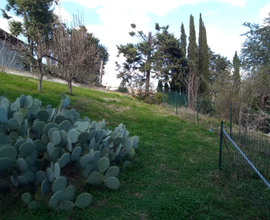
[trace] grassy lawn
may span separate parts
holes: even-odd
[[[105,118],[107,128],[112,129],[122,122],[129,131],[131,136],[136,135],[140,137],[139,147],[136,151],[136,155],[130,168],[126,171],[119,174],[120,186],[116,191],[110,190],[104,186],[84,188],[80,190],[89,192],[93,196],[93,200],[89,208],[82,210],[77,208],[71,213],[51,210],[45,207],[36,211],[29,211],[20,199],[16,199],[15,194],[20,194],[20,190],[10,194],[0,193],[0,219],[111,219],[251,219],[268,219],[265,215],[259,212],[251,202],[241,199],[237,193],[237,182],[229,183],[218,173],[219,137],[201,126],[187,121],[177,116],[168,114],[161,106],[148,105],[117,94],[102,92],[83,88],[73,87],[73,94],[69,95],[71,99],[71,106],[81,113],[81,117],[88,116],[91,120],[100,121]],[[29,95],[42,101],[43,108],[50,103],[53,107],[59,106],[60,94],[68,92],[67,85],[43,81],[42,92],[37,92],[37,86],[38,80],[30,78],[0,73],[0,95],[5,96],[12,102],[22,94]],[[246,180],[248,182],[261,183],[259,179]]]

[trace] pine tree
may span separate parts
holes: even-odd
[[[186,35],[183,23],[181,25],[181,32],[180,41],[180,45],[182,49],[184,57],[186,57],[186,53],[187,41],[187,35]]]
[[[239,90],[239,85],[241,81],[240,72],[240,60],[237,54],[237,52],[236,50],[233,60],[233,69],[234,67],[233,75],[233,79],[236,91],[238,92]]]

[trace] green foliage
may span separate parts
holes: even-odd
[[[124,93],[128,93],[128,91],[127,87],[123,87],[119,86],[117,90],[119,92]]]
[[[157,104],[161,104],[162,102],[162,96],[163,96],[163,101],[166,102],[168,98],[168,96],[165,92],[163,95],[162,94],[161,92],[159,92],[155,93],[155,94],[154,98],[155,96],[155,101]]]
[[[121,165],[138,146],[138,136],[129,137],[129,133],[123,125],[121,124],[113,130],[105,129],[105,121],[98,122],[94,121],[90,122],[89,118],[80,119],[80,115],[75,109],[67,110],[70,99],[63,97],[59,108],[52,109],[50,105],[42,110],[40,101],[29,96],[22,95],[11,104],[7,98],[0,97],[0,116],[2,129],[0,131],[0,178],[10,179],[10,183],[15,187],[21,187],[25,192],[21,197],[23,202],[27,204],[29,209],[37,209],[39,202],[47,202],[50,208],[62,210],[72,210],[74,206],[81,208],[85,208],[90,204],[92,197],[89,193],[82,193],[76,198],[76,188],[68,181],[75,169],[85,179],[85,183],[93,185],[105,184],[109,189],[117,189],[121,183],[116,177],[120,171],[117,165]],[[29,192],[39,194],[37,201],[33,200]],[[3,186],[0,180],[0,188]]]
[[[145,96],[143,102],[148,104],[152,104],[150,105],[155,104],[155,98],[151,95],[147,95],[149,96]]]

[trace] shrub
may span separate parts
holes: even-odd
[[[123,93],[128,93],[128,91],[127,87],[118,87],[117,91]]]
[[[92,121],[88,118],[81,119],[79,114],[75,109],[67,110],[66,108],[70,102],[70,98],[62,96],[61,105],[57,108],[53,108],[49,105],[44,109],[41,108],[41,101],[30,96],[26,96],[22,95],[11,104],[6,97],[0,97],[0,188],[3,190],[15,187],[21,187],[25,193],[22,194],[21,199],[27,204],[30,209],[36,209],[41,202],[47,202],[50,208],[62,210],[71,210],[75,207],[84,208],[90,204],[92,196],[88,193],[82,193],[76,197],[77,193],[74,184],[82,184],[95,185],[104,184],[111,189],[117,189],[120,183],[116,177],[119,173],[119,169],[118,165],[123,164],[123,168],[130,164],[129,158],[132,158],[138,145],[139,138],[137,136],[129,137],[129,133],[123,125],[121,124],[113,130],[105,129],[105,121],[100,122]]]
[[[155,98],[153,96],[149,95],[150,96],[145,96],[143,102],[149,104],[155,104]]]
[[[162,93],[161,92],[157,92],[157,94],[156,92],[154,98],[156,103],[159,104],[163,103],[162,102]],[[168,96],[166,95],[168,94],[163,94],[163,101],[167,101]]]

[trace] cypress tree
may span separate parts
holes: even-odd
[[[241,81],[240,72],[240,60],[237,54],[237,52],[236,50],[233,60],[233,69],[234,67],[233,75],[233,79],[236,91],[238,92],[239,90],[239,85]]]
[[[189,61],[191,61],[195,67],[196,61],[196,50],[197,46],[196,39],[196,35],[194,22],[194,18],[191,14],[190,17],[190,25],[189,40],[188,53],[188,57]]]
[[[186,53],[187,41],[187,35],[186,35],[183,23],[181,25],[181,32],[180,41],[180,45],[182,49],[184,57],[186,57]]]
[[[203,24],[202,33],[202,67],[201,71],[203,79],[201,83],[201,93],[207,93],[208,89],[207,83],[209,79],[209,54],[207,42],[206,29],[204,25]]]
[[[199,39],[198,52],[198,69],[199,75],[202,75],[202,71],[203,55],[203,36],[204,38],[203,33],[203,23],[201,14],[200,13],[199,26],[199,37],[198,41]]]
[[[201,79],[200,88],[199,90],[202,94],[207,92],[208,88],[207,87],[207,83],[209,76],[209,62],[208,47],[207,42],[206,29],[203,22],[201,13],[200,15],[199,24],[199,36],[198,55],[198,73]]]

